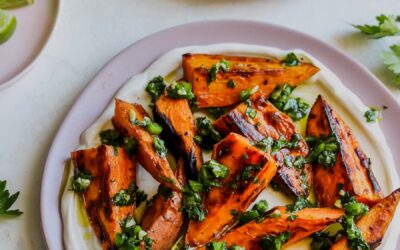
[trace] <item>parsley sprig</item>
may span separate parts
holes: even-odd
[[[382,15],[384,14],[377,16],[376,19],[378,21],[378,25],[354,25],[352,26],[358,29],[363,33],[365,34],[370,38],[375,38],[373,39],[381,38],[387,36],[392,36],[396,35],[400,33],[400,30],[396,23],[395,17],[390,15]]]
[[[10,210],[10,207],[14,204],[18,197],[20,193],[21,192],[17,192],[11,195],[10,196],[9,190],[6,189],[6,184],[7,184],[6,180],[2,180],[1,182],[0,180],[0,215],[14,216],[18,216],[24,213],[19,210],[20,209]]]

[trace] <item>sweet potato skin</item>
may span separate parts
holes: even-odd
[[[208,213],[206,217],[203,221],[190,221],[188,231],[186,235],[186,244],[195,247],[202,246],[212,240],[217,239],[234,223],[235,217],[230,213],[234,210],[240,212],[244,212],[255,199],[262,190],[267,186],[277,170],[277,164],[270,155],[252,146],[247,139],[237,134],[232,133],[214,146],[213,154],[212,158],[229,168],[229,173],[221,182],[222,186],[219,188],[212,188],[204,200],[204,206]],[[251,165],[259,165],[261,167],[258,172],[252,173],[248,181],[239,180],[235,180],[236,177],[242,175],[246,166]],[[236,188],[232,188],[232,183],[237,184]],[[258,182],[253,181],[257,178]]]
[[[172,191],[171,197],[167,198],[160,194],[157,194],[152,203],[146,210],[141,222],[142,228],[148,233],[148,237],[153,240],[152,247],[153,250],[167,250],[171,248],[179,235],[182,226],[184,222],[184,215],[180,210],[182,203],[183,194],[180,192]],[[176,177],[182,186],[185,184],[186,180],[184,172],[184,163],[183,159],[180,159],[175,173]]]
[[[297,217],[293,220],[288,220],[289,213],[286,213],[286,207],[276,207],[269,211],[266,215],[280,211],[281,217],[273,218],[266,218],[261,222],[253,221],[232,230],[219,240],[227,243],[227,247],[237,245],[246,249],[250,249],[255,250],[262,249],[260,243],[263,236],[270,235],[277,235],[284,232],[290,232],[291,236],[284,246],[287,246],[307,237],[314,233],[322,230],[329,225],[339,220],[344,215],[344,211],[341,209],[327,208],[306,208],[295,213],[294,213]]]
[[[318,96],[316,101],[310,112],[307,124],[307,135],[315,137],[328,136],[333,133],[337,140],[339,145],[339,149],[335,165],[328,169],[318,164],[313,164],[314,182],[314,187],[317,199],[321,206],[333,206],[336,200],[339,198],[337,186],[339,183],[344,184],[344,189],[357,198],[358,201],[371,205],[375,204],[382,196],[381,189],[371,170],[369,159],[362,150],[359,144],[353,135],[350,129],[322,96]]]
[[[129,215],[134,215],[135,205],[125,206],[114,206],[112,203],[112,197],[122,189],[127,189],[136,178],[135,159],[131,157],[121,148],[113,148],[112,146],[102,145],[95,148],[76,151],[71,153],[71,158],[73,165],[81,171],[89,172],[92,176],[91,183],[85,191],[83,195],[83,201],[92,227],[96,235],[100,240],[104,250],[111,249],[115,244],[115,234],[121,231],[119,222],[126,218]]]
[[[295,86],[306,80],[319,71],[319,69],[311,64],[307,63],[301,63],[300,65],[289,67],[284,65],[281,61],[271,58],[244,57],[234,56],[213,55],[199,54],[184,54],[182,60],[182,64],[184,72],[184,79],[193,84],[193,89],[199,108],[218,107],[230,106],[240,101],[240,92],[258,85],[267,95],[273,91],[277,85],[284,84]],[[227,60],[230,64],[229,72],[220,72],[216,74],[216,80],[209,84],[208,81],[208,71],[214,64],[218,63],[222,59]],[[227,87],[227,82],[232,79],[236,84],[236,88],[231,88]]]
[[[180,151],[185,157],[186,174],[189,178],[194,179],[197,177],[197,173],[200,169],[203,162],[202,157],[202,149],[195,143],[193,139],[196,134],[196,127],[193,115],[187,99],[174,99],[164,95],[156,101],[154,109],[154,117],[157,122],[163,125],[164,129],[164,134],[166,134],[169,141],[173,142],[173,145],[180,150]]]
[[[180,191],[182,187],[176,179],[172,170],[166,158],[159,156],[153,147],[153,137],[149,132],[137,125],[133,125],[130,121],[130,116],[129,112],[132,111],[136,113],[136,117],[140,122],[145,116],[149,117],[148,115],[141,105],[137,104],[131,104],[121,100],[117,99],[115,101],[115,113],[112,121],[115,128],[126,136],[133,137],[138,141],[139,146],[137,152],[137,158],[140,164],[159,182],[163,185],[176,191]]]
[[[372,207],[368,213],[358,220],[356,224],[362,234],[364,239],[371,249],[374,249],[378,247],[383,239],[386,231],[396,211],[397,206],[400,200],[400,189],[397,189],[388,196],[382,199]],[[334,244],[331,248],[331,250],[350,250],[346,238],[342,238]]]
[[[213,124],[216,129],[223,134],[234,132],[242,135],[246,137],[250,140],[255,143],[268,136],[275,140],[277,140],[282,137],[291,142],[293,136],[299,133],[295,125],[290,118],[275,107],[267,100],[267,96],[264,93],[260,92],[255,94],[250,98],[253,108],[257,111],[257,115],[253,119],[246,115],[247,103],[242,103],[215,121]],[[288,194],[295,197],[304,197],[308,196],[312,180],[311,165],[306,163],[303,169],[299,169],[292,167],[287,167],[284,162],[284,155],[290,155],[294,158],[298,156],[306,157],[309,151],[308,145],[303,138],[300,138],[297,148],[291,149],[284,148],[278,153],[274,155],[275,159],[279,165],[277,173],[273,180],[284,191]],[[305,181],[301,178],[302,171],[304,171]]]

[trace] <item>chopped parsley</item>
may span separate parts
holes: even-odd
[[[286,148],[293,149],[298,147],[299,143],[302,138],[300,134],[294,134],[291,139],[291,141],[287,141],[283,136],[281,137],[277,140],[273,140],[272,137],[266,137],[260,141],[256,143],[256,147],[266,152],[270,152],[274,154],[283,148]],[[297,157],[294,161],[299,160]],[[295,164],[300,164],[299,162]]]
[[[346,215],[342,220],[342,224],[343,230],[347,236],[348,241],[350,249],[355,250],[366,250],[370,249],[368,245],[365,241],[360,231],[355,224],[355,220],[359,217],[368,213],[368,206],[362,203],[357,202],[356,199],[343,189],[344,185],[339,183],[338,188],[340,199],[335,203],[335,207],[336,206],[344,208]]]
[[[314,233],[312,237],[312,241],[311,246],[312,250],[329,250],[334,243],[335,241],[336,235],[330,235],[329,233],[325,232],[316,232],[318,233]]]
[[[100,139],[102,144],[110,145],[116,147],[121,147],[130,155],[131,155],[136,151],[137,147],[137,142],[134,138],[126,137],[125,137],[116,130],[112,129],[109,129],[102,131],[99,133]]]
[[[243,101],[247,100],[251,95],[255,93],[259,90],[259,87],[260,86],[256,85],[250,89],[246,89],[241,91],[240,94],[240,100]]]
[[[305,208],[317,207],[315,206],[317,205],[313,203],[306,198],[297,198],[294,202],[293,204],[290,204],[286,206],[287,210],[287,212],[294,213],[299,211]]]
[[[375,38],[373,39],[381,38],[387,36],[392,36],[396,35],[400,33],[400,30],[395,21],[395,17],[390,15],[387,16],[382,14],[382,15],[377,16],[376,19],[378,21],[378,25],[351,25],[354,27],[359,30],[370,38]]]
[[[236,211],[232,211],[232,213],[230,213],[234,215],[238,218],[237,219],[241,225],[256,219],[258,218],[266,212],[268,211],[268,202],[265,200],[261,200],[255,204],[254,205],[251,209],[252,210],[245,211],[247,212],[240,213]]]
[[[192,85],[189,83],[185,82],[181,81],[183,82],[175,82],[169,86],[168,85],[167,92],[168,96],[175,99],[188,99],[190,100],[195,98],[195,96],[192,91]]]
[[[281,111],[285,113],[295,121],[301,120],[303,118],[307,115],[310,107],[304,100],[298,97],[291,97],[291,94],[295,88],[286,84],[282,86],[277,86],[274,91],[269,95],[269,100],[272,104]]]
[[[82,193],[83,192],[87,189],[91,182],[92,177],[91,174],[85,171],[80,170],[77,168],[75,168],[74,171],[74,175],[71,180],[71,189],[76,192]]]
[[[207,108],[206,110],[209,115],[214,119],[217,119],[223,115],[224,115],[225,111],[226,110],[222,108],[218,108],[219,107],[215,108]]]
[[[140,249],[140,247],[143,243],[146,250],[152,250],[152,240],[148,237],[146,232],[138,225],[132,216],[127,216],[124,220],[120,222],[120,227],[121,225],[122,232],[117,233],[115,239],[115,243],[118,249]]]
[[[214,128],[210,120],[205,117],[200,117],[196,119],[197,134],[194,138],[194,139],[196,143],[197,144],[204,149],[212,149],[213,145],[219,141],[220,141],[222,137],[220,133]]]
[[[370,122],[368,123],[379,121],[381,116],[380,111],[376,108],[372,107],[364,113],[364,116],[367,122]]]
[[[257,142],[255,146],[260,149],[264,151],[264,152],[268,152],[270,151],[272,146],[274,142],[274,141],[271,136],[270,138],[269,136],[261,140],[262,141]]]
[[[151,80],[148,83],[145,90],[151,96],[151,100],[153,103],[163,94],[166,87],[166,85],[162,76],[159,76],[155,77]]]
[[[296,55],[292,52],[287,54],[285,59],[282,60],[282,64],[286,65],[287,66],[296,66],[300,65],[300,61]]]
[[[330,168],[336,164],[337,153],[339,149],[337,140],[334,134],[331,134],[330,136],[317,138],[315,137],[307,137],[306,140],[311,149],[309,154],[306,159],[306,163],[311,163],[316,162],[326,168]]]
[[[159,156],[164,157],[165,157],[168,151],[165,145],[165,142],[157,136],[154,136],[153,141],[153,145],[154,149]]]
[[[234,80],[230,79],[227,83],[227,87],[233,89],[236,87],[236,82]]]
[[[263,250],[280,250],[283,246],[289,239],[291,235],[290,232],[285,232],[278,235],[268,235],[262,238],[261,241],[261,246]]]
[[[252,101],[251,103],[250,99],[246,99],[245,102],[247,105],[247,109],[246,107],[245,113],[249,118],[254,119],[257,115],[257,110],[253,108]]]
[[[138,125],[139,126],[146,129],[150,134],[155,135],[159,135],[162,131],[163,130],[162,126],[157,123],[152,121],[149,117],[145,116],[140,122],[137,120],[134,121],[134,125]]]
[[[10,196],[9,190],[6,189],[7,182],[6,180],[2,180],[1,182],[0,180],[0,213],[1,215],[12,216],[18,216],[24,213],[19,210],[20,209],[10,210],[10,207],[14,204],[18,197],[20,192],[17,192],[11,195]]]
[[[294,214],[290,214],[287,218],[288,221],[292,221],[296,219],[298,216]]]
[[[128,188],[129,189],[123,189],[121,190],[113,196],[112,200],[114,205],[119,206],[128,206],[133,204],[134,202],[136,206],[139,206],[141,202],[146,201],[147,197],[147,194],[146,194],[136,186],[135,182],[132,182]]]
[[[210,242],[206,244],[206,250],[244,250],[246,249],[242,247],[237,245],[234,245],[228,248],[227,247],[225,242]]]
[[[229,169],[225,166],[213,160],[210,160],[202,165],[199,175],[198,180],[189,180],[188,185],[185,186],[183,192],[184,193],[182,206],[181,211],[185,212],[190,219],[200,221],[204,220],[207,212],[203,209],[202,204],[202,193],[209,191],[211,187],[221,187],[219,180],[226,177],[229,173]]]
[[[218,72],[223,71],[223,72],[227,72],[229,71],[230,63],[227,61],[223,59],[222,60],[212,66],[208,71],[208,83],[214,82],[216,80],[216,76]]]

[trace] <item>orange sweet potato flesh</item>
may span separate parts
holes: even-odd
[[[209,192],[204,201],[204,207],[208,212],[203,221],[190,221],[186,238],[186,244],[193,247],[203,246],[208,242],[218,238],[235,222],[235,217],[230,213],[234,210],[243,213],[258,195],[269,183],[276,172],[277,168],[277,164],[271,156],[252,146],[246,138],[237,134],[232,133],[214,146],[212,158],[229,168],[229,173],[221,182],[222,186],[213,188]],[[240,178],[243,174],[244,170],[249,165],[257,165],[260,167],[258,171],[252,171],[248,179]],[[232,187],[233,183],[237,187]]]
[[[166,187],[167,187],[176,191],[180,191],[182,187],[176,179],[167,159],[158,155],[153,146],[153,136],[145,129],[137,125],[133,125],[130,121],[130,111],[136,112],[136,117],[140,122],[145,116],[149,117],[148,115],[141,105],[128,103],[117,98],[115,101],[115,113],[112,119],[113,124],[117,130],[124,134],[125,136],[134,137],[138,142],[137,158],[140,164],[159,182]]]
[[[291,142],[293,136],[299,133],[295,125],[290,117],[280,111],[272,104],[267,100],[267,96],[264,93],[260,92],[255,94],[250,98],[253,108],[257,111],[257,115],[253,119],[246,115],[246,110],[248,106],[246,103],[242,103],[215,121],[213,124],[216,129],[223,134],[234,132],[242,135],[246,137],[250,140],[255,143],[268,136],[275,140],[277,140],[282,137]],[[309,193],[309,189],[312,180],[311,165],[307,164],[301,169],[286,166],[284,160],[284,155],[290,155],[294,158],[298,156],[306,157],[308,153],[309,149],[304,139],[301,138],[297,148],[292,149],[284,148],[278,153],[274,155],[275,159],[279,165],[278,171],[273,180],[276,183],[288,194],[295,197],[307,197]],[[301,178],[303,170],[305,178]]]
[[[397,206],[400,200],[400,189],[397,189],[388,196],[384,198],[377,203],[372,207],[368,213],[358,220],[356,224],[362,234],[364,239],[371,249],[377,248],[380,244],[388,227],[391,222],[396,211]],[[350,250],[346,238],[342,238],[334,244],[331,248],[331,250]]]
[[[257,85],[268,95],[274,90],[277,85],[286,84],[292,86],[296,86],[309,78],[320,70],[310,63],[302,63],[297,66],[286,66],[279,60],[271,58],[230,56],[199,54],[183,54],[182,63],[184,74],[184,79],[193,84],[193,91],[196,96],[199,108],[220,107],[229,106],[240,101],[240,93],[242,90],[249,89]],[[227,60],[230,64],[229,72],[220,72],[216,74],[216,80],[208,84],[208,70],[222,59]],[[230,88],[226,85],[229,80],[233,80],[236,84],[236,88]]]
[[[340,183],[344,185],[344,189],[357,198],[358,201],[371,205],[375,204],[382,196],[381,189],[371,170],[370,161],[363,151],[350,129],[333,109],[322,96],[319,96],[316,101],[310,112],[307,125],[307,135],[314,137],[328,136],[333,133],[336,138],[339,145],[339,150],[337,155],[336,164],[330,168],[325,168],[317,163],[313,164],[313,180],[316,197],[321,206],[333,206],[336,200],[339,198],[337,185]]]
[[[253,221],[232,230],[219,240],[227,243],[227,247],[235,245],[248,249],[256,250],[261,249],[261,239],[268,235],[278,235],[285,232],[290,232],[291,235],[289,239],[284,245],[285,246],[292,244],[309,236],[314,233],[322,230],[331,224],[339,220],[344,215],[344,211],[341,209],[327,208],[306,208],[295,213],[294,213],[297,217],[293,220],[288,220],[289,213],[286,213],[286,207],[276,207],[269,211],[266,215],[279,212],[282,216],[275,218],[266,218],[261,222]]]
[[[174,99],[164,95],[156,101],[154,109],[154,117],[157,122],[163,125],[164,129],[164,134],[167,135],[168,141],[173,142],[174,146],[185,156],[186,166],[186,174],[189,178],[194,179],[197,177],[197,173],[200,169],[203,162],[202,157],[202,149],[195,143],[193,139],[196,134],[196,127],[194,118],[187,99]]]
[[[148,233],[148,237],[153,240],[152,247],[153,250],[162,250],[171,249],[176,240],[179,235],[182,226],[184,222],[184,215],[180,210],[182,203],[183,194],[180,192],[172,191],[171,196],[167,198],[160,194],[157,194],[151,204],[146,210],[141,222],[142,228]],[[185,182],[184,165],[184,161],[182,159],[178,161],[178,165],[175,173],[176,177],[183,186]]]
[[[97,237],[100,239],[103,249],[110,249],[114,246],[116,233],[121,231],[119,223],[129,215],[134,215],[135,205],[123,206],[113,206],[112,199],[114,195],[123,189],[127,189],[131,183],[135,181],[136,176],[135,159],[130,156],[121,148],[113,148],[112,146],[102,145],[95,148],[76,151],[71,153],[71,159],[74,167],[91,174],[92,178],[91,183],[84,192],[83,197],[85,207],[91,224]]]

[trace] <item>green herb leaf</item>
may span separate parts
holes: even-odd
[[[203,209],[202,204],[202,198],[200,192],[196,192],[197,188],[195,192],[190,186],[185,186],[183,192],[183,197],[182,206],[180,210],[184,212],[190,220],[203,221],[207,213],[207,211]]]
[[[240,100],[243,101],[247,100],[251,95],[255,93],[259,90],[259,86],[257,85],[256,85],[250,89],[242,90],[240,93]]]
[[[339,149],[337,141],[335,135],[331,135],[326,137],[315,138],[317,137],[310,137],[306,138],[306,140],[311,149],[309,154],[306,159],[306,163],[311,163],[316,162],[327,168],[334,166],[336,163],[337,153]]]
[[[285,59],[283,60],[282,61],[283,64],[287,66],[296,66],[300,65],[300,61],[297,57],[293,52],[287,54]]]
[[[390,47],[390,51],[383,51],[381,55],[384,63],[395,75],[399,81],[400,83],[400,44],[395,44],[391,46]]]
[[[76,192],[83,192],[87,189],[91,182],[92,177],[89,172],[82,171],[77,168],[75,168],[74,171],[74,175],[71,180],[71,189]]]
[[[305,101],[298,97],[295,98],[290,96],[293,91],[295,87],[292,87],[286,84],[282,86],[277,86],[275,90],[271,93],[269,97],[269,101],[277,108],[281,111],[285,113],[295,121],[301,120],[303,118],[308,114],[309,109],[309,105]]]
[[[157,136],[154,136],[153,142],[153,146],[157,154],[162,157],[165,157],[168,151],[165,145],[165,142]]]
[[[224,115],[225,111],[225,109],[221,108],[210,108],[206,109],[207,113],[214,119],[217,119],[223,115]]]
[[[140,249],[140,246],[143,244],[146,250],[152,250],[152,240],[148,237],[146,232],[137,224],[132,216],[129,216],[120,222],[121,227],[122,231],[116,234],[116,239],[115,243],[118,249]]]
[[[208,242],[206,246],[206,250],[227,250],[227,247],[225,242]]]
[[[192,85],[189,83],[181,81],[182,82],[175,82],[168,87],[167,90],[168,96],[177,99],[194,99],[195,97],[192,91]]]
[[[155,77],[150,81],[148,83],[145,90],[146,90],[146,92],[150,94],[151,98],[151,100],[153,103],[163,94],[166,87],[166,85],[162,76],[158,76],[156,77]]]
[[[318,232],[313,234],[312,239],[313,239],[311,245],[312,250],[329,250],[335,241],[335,236],[336,235],[332,236],[325,232]]]
[[[233,89],[236,87],[236,84],[234,80],[230,79],[227,83],[227,87]]]
[[[370,122],[368,123],[379,121],[381,116],[379,110],[373,107],[372,107],[364,113],[364,116],[367,122]]]
[[[285,232],[278,235],[268,235],[262,238],[261,242],[261,246],[263,250],[280,250],[283,246],[289,239],[291,234],[289,233],[291,232]]]
[[[213,145],[222,139],[222,137],[218,131],[214,128],[210,120],[205,117],[200,117],[196,119],[197,134],[194,139],[197,144],[204,149],[212,149]]]
[[[221,61],[211,67],[208,71],[208,83],[214,82],[216,78],[216,74],[221,71],[226,72],[228,72],[229,71],[230,63],[227,61],[223,59]]]
[[[136,151],[137,147],[137,142],[134,138],[126,137],[125,137],[117,131],[113,129],[109,129],[107,130],[101,131],[99,134],[101,141],[102,144],[110,145],[116,147],[123,147],[126,152],[130,155],[131,155]]]
[[[287,212],[294,213],[299,211],[305,208],[317,207],[315,206],[317,205],[313,203],[306,198],[298,198],[293,202],[295,203],[286,206],[287,208]]]
[[[7,184],[6,180],[2,180],[1,182],[0,180],[0,213],[1,215],[14,216],[18,216],[22,214],[24,212],[22,212],[18,209],[14,210],[10,210],[10,207],[14,204],[18,197],[20,192],[17,192],[11,195],[10,196],[9,190],[6,189],[6,184]]]
[[[139,206],[141,202],[146,201],[148,195],[143,192],[145,191],[139,190],[139,189],[135,183],[136,182],[132,182],[128,188],[129,189],[123,189],[114,195],[112,200],[114,205],[119,206],[128,206],[133,204],[134,203],[138,206]]]
[[[267,136],[269,137],[267,137],[265,138],[258,142],[257,142],[255,146],[260,149],[264,151],[264,152],[268,152],[270,151],[272,146],[274,142],[272,138],[272,137]]]
[[[387,36],[393,36],[399,34],[400,31],[395,21],[395,20],[394,16],[391,16],[381,15],[376,17],[377,22],[378,20],[378,25],[351,25],[354,27],[358,29],[363,33],[367,35],[370,38],[375,38],[373,39],[381,38]]]

